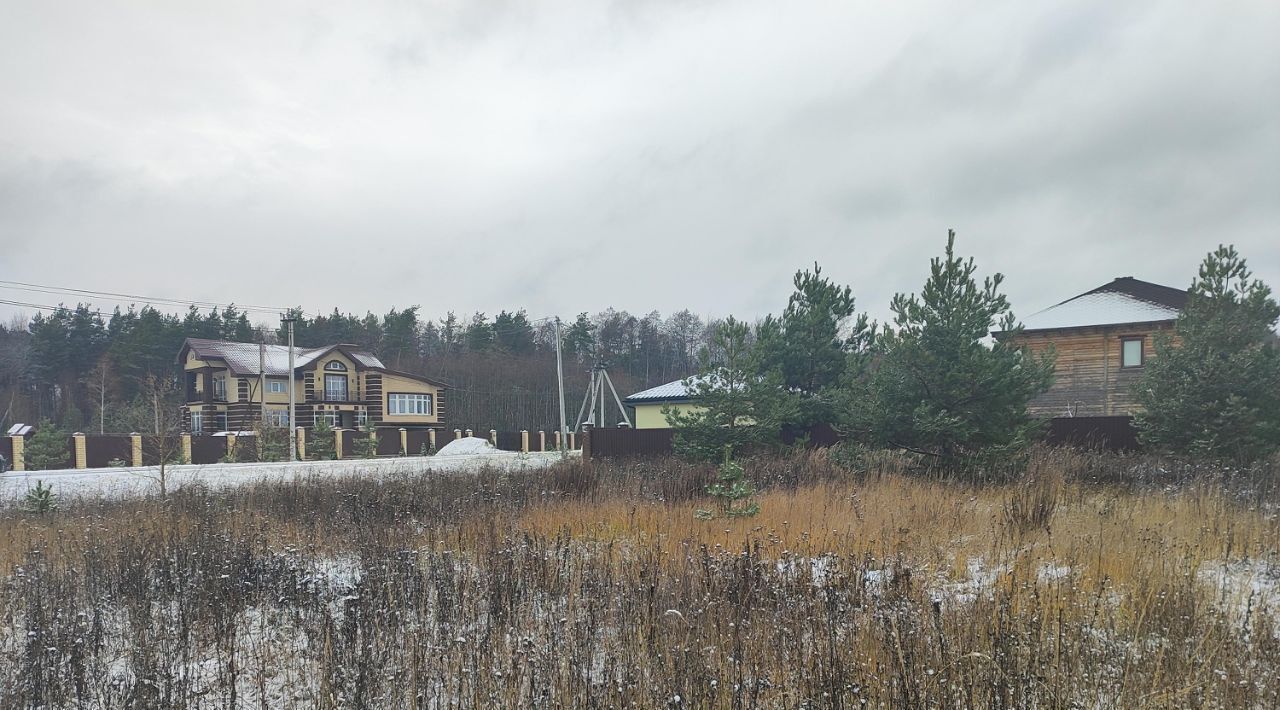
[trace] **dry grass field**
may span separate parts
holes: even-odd
[[[1012,481],[977,483],[922,474],[889,456],[854,474],[819,453],[749,461],[746,470],[760,487],[761,513],[753,518],[702,521],[692,515],[714,470],[670,461],[606,464],[572,463],[535,474],[305,481],[214,491],[186,489],[166,499],[79,501],[47,516],[1,510],[0,569],[0,707],[438,708],[451,707],[897,707],[992,708],[1277,707],[1280,699],[1280,519],[1269,467],[1249,473],[1175,470],[1155,461],[1043,451]]]

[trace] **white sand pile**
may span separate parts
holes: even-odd
[[[501,453],[488,439],[476,437],[467,437],[453,440],[438,450],[437,455],[467,455]]]

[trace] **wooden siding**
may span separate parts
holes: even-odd
[[[1139,337],[1143,339],[1144,364],[1154,355],[1153,339],[1156,333],[1170,329],[1172,324],[1140,324],[1041,331],[1020,334],[1015,343],[1024,345],[1037,355],[1052,346],[1056,353],[1055,380],[1050,389],[1031,403],[1028,408],[1031,414],[1045,418],[1131,416],[1140,409],[1132,390],[1144,371],[1142,367],[1121,368],[1121,350],[1123,340]]]

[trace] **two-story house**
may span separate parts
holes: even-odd
[[[1039,354],[1052,345],[1056,354],[1055,377],[1052,387],[1029,404],[1030,414],[1053,420],[1050,432],[1097,432],[1104,439],[1108,432],[1119,432],[1121,437],[1131,436],[1130,420],[1138,408],[1133,389],[1153,351],[1153,339],[1159,332],[1171,332],[1189,296],[1186,291],[1125,276],[1033,314],[1023,320],[1024,329],[1013,342]],[[1065,419],[1083,419],[1077,427],[1066,426]],[[1059,438],[1080,439],[1079,435],[1072,433]]]
[[[443,428],[444,383],[418,375],[387,369],[377,357],[355,346],[340,344],[317,348],[294,348],[294,372],[289,371],[289,354],[286,346],[187,338],[179,352],[178,361],[184,372],[185,388],[184,426],[193,433],[252,430],[264,413],[267,426],[289,427],[289,387],[293,388],[298,426],[309,427],[324,419],[333,428]]]

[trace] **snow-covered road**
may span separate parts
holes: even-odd
[[[488,467],[509,471],[544,468],[559,460],[561,455],[556,452],[535,453],[492,452],[480,454],[300,462],[215,464],[170,466],[165,473],[168,490],[175,490],[194,481],[215,488],[264,481],[280,481],[313,477],[339,477],[356,475],[373,477],[431,472],[458,474],[472,472]],[[61,499],[80,497],[118,497],[156,493],[159,489],[159,473],[156,467],[128,467],[123,468],[10,472],[0,476],[0,505],[21,501],[29,489],[42,480]],[[580,456],[582,452],[574,451],[569,456]]]

